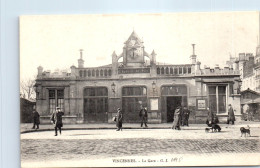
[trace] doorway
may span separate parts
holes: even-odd
[[[166,104],[167,102],[167,122],[173,122],[174,113],[175,109],[179,106],[181,106],[182,102],[182,96],[171,96],[167,97]]]

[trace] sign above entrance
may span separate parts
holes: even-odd
[[[128,69],[124,69],[126,68],[122,69],[118,69],[118,74],[126,74],[141,73],[150,73],[150,68],[136,68],[132,69],[134,68]]]

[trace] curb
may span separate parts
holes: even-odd
[[[82,128],[64,128],[61,130],[101,130],[101,129],[105,130],[112,129],[116,129],[116,127],[98,127],[88,128],[84,128],[80,127]],[[142,127],[144,128],[138,127],[123,127],[123,129],[170,129],[173,127],[169,126],[170,127],[163,126],[165,127]],[[20,134],[35,132],[52,131],[55,129],[53,128],[47,128],[45,129],[38,129],[40,130],[31,129],[23,131],[20,132]],[[231,126],[219,125],[223,128],[239,128],[243,126],[245,125],[235,125]],[[204,125],[206,126],[202,125],[204,126],[196,127],[186,127],[184,128],[188,128],[190,129],[185,129],[183,130],[196,129],[204,129],[208,126]],[[257,124],[254,125],[249,127],[252,128],[260,128],[260,126],[259,124],[255,125]]]

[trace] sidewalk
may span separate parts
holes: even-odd
[[[114,124],[104,123],[89,123],[85,124],[64,124],[63,129],[64,130],[78,130],[97,129],[116,129],[115,122]],[[140,123],[123,123],[123,129],[169,129],[172,127],[172,123],[151,124],[150,125],[149,123],[147,128],[143,127],[143,128],[140,127]],[[52,131],[54,128],[52,124],[48,124],[40,125],[40,129],[36,130],[37,129],[32,129],[33,123],[24,123],[20,124],[20,132],[22,133],[26,133],[38,131]],[[251,127],[259,127],[260,129],[260,122],[248,121],[243,121],[239,122],[236,122],[235,125],[219,124],[222,127],[245,127],[248,125]],[[189,129],[202,129],[206,127],[206,124],[190,124],[189,127],[185,126],[184,127],[184,128]]]

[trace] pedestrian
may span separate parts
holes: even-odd
[[[120,108],[118,108],[117,111],[116,120],[116,124],[117,130],[115,131],[117,131],[121,130],[122,132],[122,126],[123,116],[122,112]]]
[[[253,112],[252,108],[249,108],[248,115],[248,121],[253,121]]]
[[[181,106],[177,107],[174,113],[173,124],[172,129],[175,129],[180,130],[181,121],[180,118],[180,113],[181,107],[179,107]]]
[[[33,125],[32,129],[35,129],[36,126],[36,129],[39,129],[40,120],[40,116],[38,112],[34,109],[33,112]]]
[[[229,104],[228,113],[227,123],[228,125],[231,121],[232,125],[234,125],[235,118],[234,111],[231,104]]]
[[[141,109],[139,113],[139,117],[141,118],[141,126],[142,128],[144,122],[146,128],[147,126],[148,128],[147,124],[147,120],[148,116],[147,112],[147,108],[141,106]]]
[[[185,125],[189,126],[189,123],[188,123],[190,112],[186,106],[183,108],[183,127]]]
[[[206,123],[208,127],[212,127],[213,118],[214,116],[212,112],[208,107],[207,110],[208,111]]]
[[[51,117],[51,120],[54,125],[55,131],[55,136],[59,135],[57,134],[58,128],[61,135],[61,128],[63,127],[62,118],[63,114],[64,116],[64,112],[61,111],[60,107],[56,107],[56,111],[54,111]]]
[[[180,125],[184,126],[184,117],[183,108],[180,104],[179,108],[180,114],[179,115],[180,121]]]
[[[244,120],[247,121],[249,117],[249,112],[250,114],[249,110],[249,106],[245,107],[247,108],[244,114]]]

